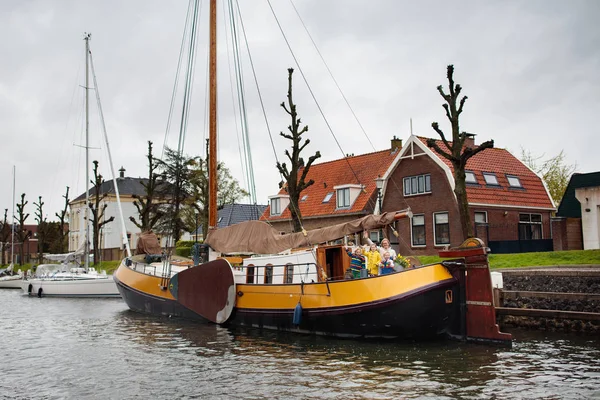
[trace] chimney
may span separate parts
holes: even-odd
[[[402,139],[399,139],[394,135],[392,139],[391,140],[391,148],[392,152],[402,148]]]
[[[475,137],[476,135],[477,134],[464,132],[465,136],[464,146],[470,148],[474,148],[475,146]]]
[[[120,178],[124,178],[124,176],[125,170],[123,166],[119,169],[120,174],[119,176]]]

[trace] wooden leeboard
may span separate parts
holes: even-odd
[[[220,259],[187,269],[173,276],[169,284],[169,289],[174,298],[182,305],[210,321],[217,323],[223,323],[228,320],[235,304],[236,291],[233,271],[228,261]]]

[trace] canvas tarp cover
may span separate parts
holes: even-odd
[[[390,212],[379,215],[369,215],[352,221],[314,230],[308,231],[306,237],[302,232],[282,235],[276,229],[264,222],[258,221],[249,221],[211,231],[207,236],[205,243],[211,246],[214,250],[225,253],[275,254],[289,249],[314,245],[341,238],[347,235],[367,230],[375,229],[392,223],[397,217],[395,212]]]
[[[157,236],[151,231],[147,231],[139,234],[136,250],[136,255],[143,254],[161,254],[162,250]]]

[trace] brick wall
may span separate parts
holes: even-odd
[[[463,242],[459,216],[455,198],[445,173],[440,166],[427,156],[418,156],[413,159],[404,159],[394,171],[388,183],[383,204],[383,211],[403,209],[410,206],[413,214],[424,214],[425,218],[426,246],[413,247],[411,241],[410,223],[409,219],[399,220],[396,224],[399,238],[391,237],[392,243],[397,242],[393,247],[404,255],[415,255],[434,254],[446,246],[434,246],[434,231],[433,212],[447,211],[449,215],[450,237],[450,246],[456,246]],[[431,174],[431,193],[409,196],[405,197],[403,193],[403,177]]]

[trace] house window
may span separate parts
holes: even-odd
[[[337,192],[337,208],[349,208],[350,206],[350,189],[348,188],[344,188],[342,189],[338,189]]]
[[[449,217],[448,212],[443,212],[439,213],[434,213],[434,245],[443,245],[450,244],[450,237],[449,226]]]
[[[515,176],[511,175],[506,175],[508,182],[510,187],[515,188],[522,188],[522,185],[519,178]]]
[[[265,268],[264,279],[264,283],[267,284],[272,284],[273,282],[273,266],[271,265],[266,265]]]
[[[496,175],[492,173],[486,173],[484,172],[483,174],[485,181],[487,185],[499,186],[499,184]]]
[[[487,212],[474,212],[474,231],[475,237],[477,237],[488,241],[489,239],[487,219]]]
[[[325,203],[329,202],[332,196],[333,196],[333,192],[328,192],[323,201],[323,203]]]
[[[254,282],[255,267],[252,265],[248,265],[246,271],[246,283],[249,284],[253,284]]]
[[[431,181],[430,174],[421,175],[408,177],[405,177],[403,181],[404,189],[404,195],[407,196],[422,194],[431,192]]]
[[[529,214],[519,213],[519,240],[533,240],[542,239],[542,218],[541,214]]]
[[[270,214],[273,215],[279,215],[281,214],[280,203],[280,199],[278,198],[273,198],[272,200],[271,198],[271,203]]]
[[[379,231],[370,231],[369,233],[369,237],[372,242],[374,242],[378,243],[380,240],[380,236]]]
[[[478,184],[477,179],[474,172],[470,171],[465,171],[465,182],[471,184]]]
[[[308,195],[304,195],[301,199],[301,201],[306,201],[308,197]]]
[[[294,265],[292,264],[286,264],[285,269],[284,283],[289,284],[293,283],[294,267]]]
[[[487,213],[485,212],[475,212],[474,215],[474,219],[476,224],[483,224],[487,223]]]
[[[424,215],[413,215],[411,221],[412,243],[413,246],[422,246],[426,245],[425,223],[425,219]]]

